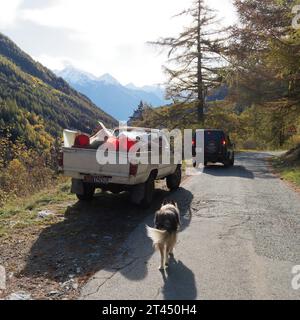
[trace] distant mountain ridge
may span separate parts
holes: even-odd
[[[125,86],[124,86],[110,74],[105,74],[101,77],[97,77],[89,73],[77,69],[71,66],[69,66],[60,71],[54,71],[56,75],[62,78],[70,84],[75,89],[90,98],[95,104],[100,106],[106,112],[110,114],[117,119],[123,121],[127,121],[139,104],[141,100],[155,107],[162,106],[171,103],[164,98],[165,92],[163,87],[159,85],[138,87],[131,83]]]

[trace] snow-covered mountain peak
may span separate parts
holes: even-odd
[[[121,86],[119,85],[121,85],[118,80],[117,80],[111,75],[107,73],[98,78],[98,81],[103,82],[106,84],[113,85]]]
[[[72,66],[67,66],[66,68],[60,71],[54,71],[56,74],[57,75],[61,77],[67,81],[72,83],[81,84],[91,81],[95,81],[98,79],[93,74],[77,69]]]

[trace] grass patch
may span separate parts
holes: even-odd
[[[75,196],[70,193],[70,181],[58,181],[58,185],[44,190],[31,196],[31,197],[16,199],[7,203],[4,207],[0,208],[0,238],[5,237],[16,230],[25,229],[32,226],[45,226],[57,221],[58,217],[62,215],[65,211],[62,205],[66,202],[75,202],[76,200]],[[54,212],[55,214],[42,219],[38,217],[38,212],[44,210],[49,210]]]
[[[285,156],[281,157],[277,157],[272,160],[272,162],[273,166],[277,173],[279,173],[282,178],[287,181],[291,182],[297,186],[298,187],[300,187],[300,162],[296,161],[292,163],[286,161],[284,157]]]

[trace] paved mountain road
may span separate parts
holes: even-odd
[[[101,270],[92,277],[82,290],[81,299],[226,299],[300,299],[300,290],[296,291],[292,287],[292,268],[296,265],[300,265],[300,196],[269,171],[266,159],[271,155],[267,153],[242,153],[237,156],[236,166],[228,169],[218,166],[206,168],[202,174],[186,179],[179,190],[169,197],[177,200],[180,206],[183,224],[175,254],[175,258],[166,273],[158,272],[159,254],[154,252],[150,240],[146,238],[145,224],[152,225],[154,212],[149,212],[149,217],[134,230],[123,245],[113,265]]]

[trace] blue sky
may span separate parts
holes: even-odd
[[[171,18],[176,14],[189,6],[190,0],[100,0],[0,0],[0,31],[7,35],[35,59],[52,69],[62,69],[65,65],[72,64],[73,66],[97,75],[107,73],[111,74],[124,84],[131,82],[140,85],[163,83],[165,79],[161,66],[166,61],[166,55],[146,44],[147,41],[155,40],[161,36],[176,35],[188,21],[184,18]],[[236,18],[231,0],[207,0],[206,4],[218,11],[218,15],[224,25],[228,25],[234,22]]]

